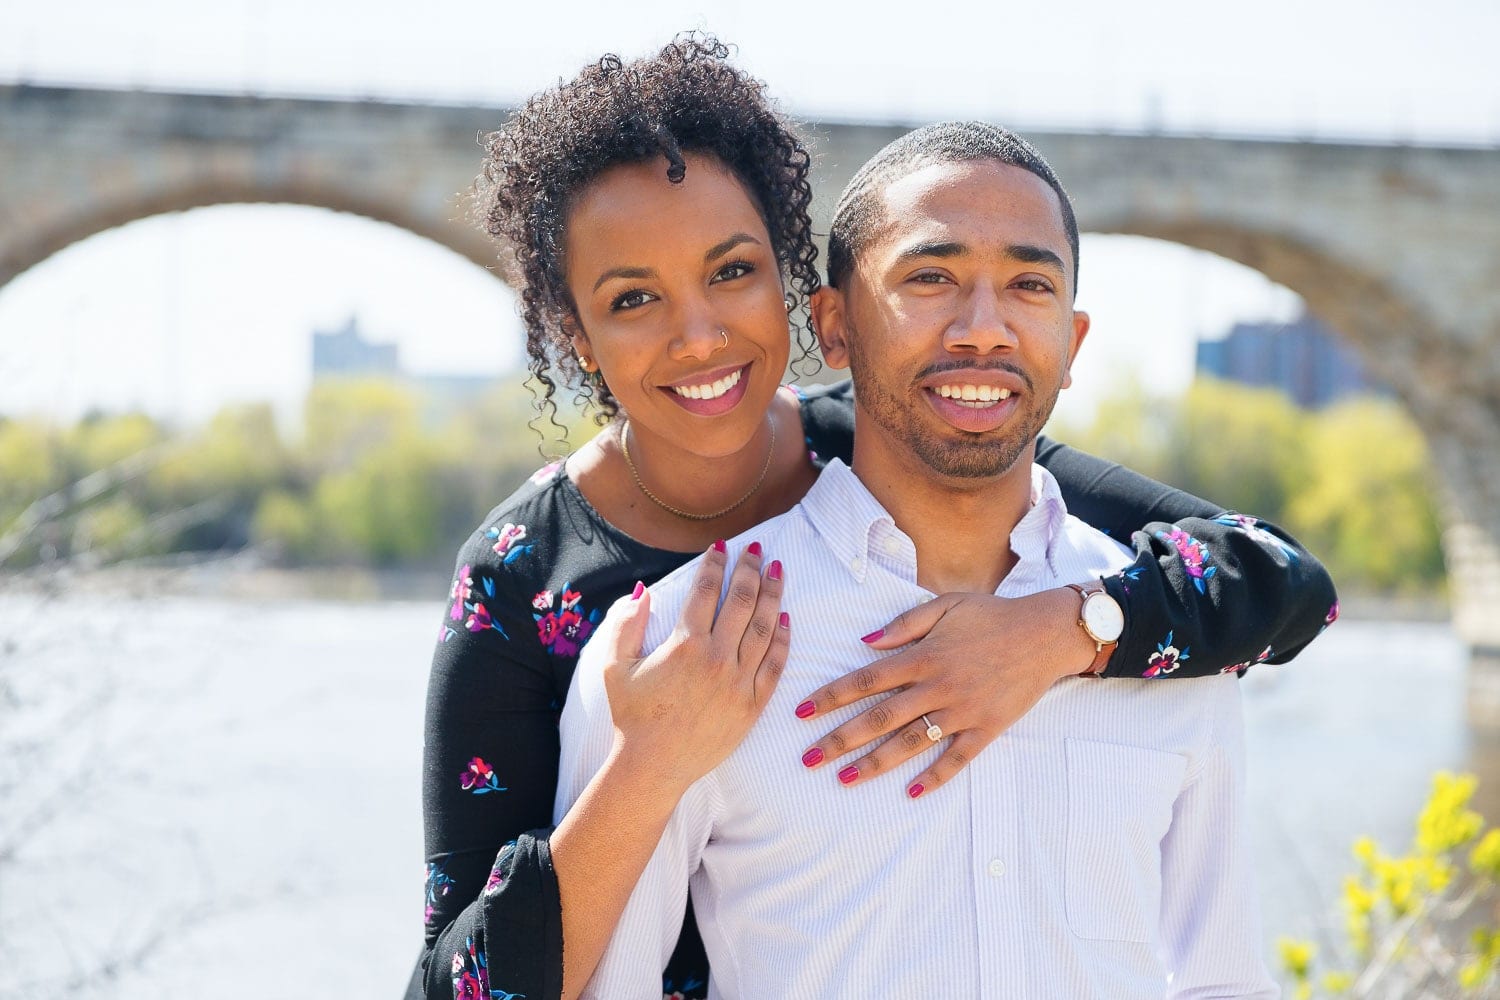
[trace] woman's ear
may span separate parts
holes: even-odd
[[[847,326],[845,320],[845,302],[843,292],[837,288],[823,286],[814,293],[810,302],[810,311],[824,363],[833,369],[847,369],[848,363]]]
[[[575,355],[580,359],[589,358],[592,364],[590,341],[575,317],[569,314],[562,320],[562,330],[571,343]]]

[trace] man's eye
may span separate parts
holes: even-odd
[[[1046,281],[1039,279],[1025,279],[1016,282],[1016,286],[1028,291],[1047,293],[1052,291],[1052,286]]]
[[[632,290],[617,296],[611,303],[610,307],[611,311],[617,311],[633,309],[654,300],[653,296],[642,290]]]
[[[734,261],[726,264],[716,272],[713,279],[715,282],[732,280],[746,276],[754,272],[755,268],[752,264],[744,261]]]
[[[911,280],[918,283],[933,284],[950,283],[948,276],[940,272],[920,272],[912,276]]]

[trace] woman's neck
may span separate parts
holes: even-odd
[[[635,539],[658,548],[688,552],[706,548],[716,539],[732,537],[792,507],[817,477],[805,450],[798,406],[788,393],[778,393],[763,425],[737,455],[703,457],[630,426],[628,439],[629,463],[622,442],[623,420],[612,424],[568,460],[566,472],[602,517]],[[717,517],[697,520],[666,509],[670,507],[699,514],[734,508]],[[774,425],[775,448],[771,450]]]

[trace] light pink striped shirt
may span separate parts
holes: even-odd
[[[798,758],[814,738],[872,704],[870,699],[807,723],[796,719],[793,706],[807,693],[878,656],[857,638],[934,595],[917,585],[914,545],[848,468],[835,460],[796,508],[730,543],[731,560],[754,538],[787,566],[786,608],[793,624],[789,666],[761,719],[731,758],[692,786],[676,809],[585,996],[615,1000],[660,997],[662,969],[678,938],[689,884],[713,971],[709,997],[740,1000],[891,996],[1048,999],[1278,996],[1259,954],[1258,914],[1245,839],[1242,728],[1237,680],[1231,676],[1165,681],[1066,679],[947,785],[916,800],[907,799],[903,778],[889,776],[846,788],[833,777],[839,765],[808,774]],[[1033,466],[1033,507],[1010,534],[1018,562],[995,593],[1014,597],[1115,572],[1132,561],[1129,551],[1066,513],[1054,478]],[[591,647],[581,657],[562,718],[562,760],[556,812],[560,818],[607,756],[614,734],[597,655]],[[647,648],[663,642],[675,623],[695,566],[690,564],[655,585]],[[909,780],[937,756],[936,746],[900,769]],[[975,645],[1004,641],[1005,636],[974,636]]]

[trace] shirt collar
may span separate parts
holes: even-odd
[[[846,567],[858,582],[863,582],[869,569],[871,540],[878,528],[904,538],[891,517],[848,466],[836,457],[830,461],[800,504],[806,515],[837,561]],[[1041,465],[1032,463],[1031,507],[1011,532],[1011,546],[1019,560],[1006,580],[1012,581],[1039,571],[1044,566],[1054,574],[1053,549],[1068,515],[1056,479]]]

